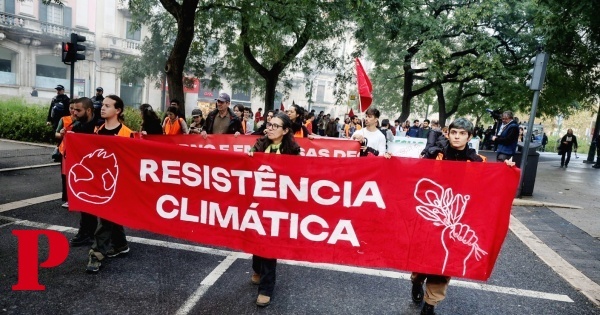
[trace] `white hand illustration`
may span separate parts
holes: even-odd
[[[414,196],[421,204],[416,207],[416,211],[426,220],[433,222],[434,226],[444,226],[441,235],[441,243],[446,253],[442,269],[442,273],[444,272],[450,255],[449,247],[454,249],[454,255],[464,256],[463,263],[463,275],[466,274],[468,260],[473,254],[478,262],[487,252],[481,249],[478,244],[478,239],[475,233],[468,225],[459,222],[465,211],[470,196],[458,194],[454,195],[451,188],[445,189],[440,185],[429,179],[424,178],[418,181],[415,188]],[[465,250],[459,250],[462,246]]]

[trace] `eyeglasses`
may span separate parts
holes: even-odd
[[[277,129],[281,127],[282,128],[284,127],[277,124],[267,123],[266,124],[266,128],[271,129]]]

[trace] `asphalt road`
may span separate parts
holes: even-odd
[[[126,257],[110,259],[98,275],[85,274],[88,247],[71,248],[66,262],[55,268],[40,269],[40,282],[46,286],[46,291],[12,291],[12,287],[17,281],[17,238],[11,233],[16,230],[43,229],[58,230],[69,238],[74,236],[80,215],[61,209],[59,165],[27,169],[14,168],[48,164],[51,149],[0,141],[0,279],[0,314],[287,314],[418,314],[421,309],[410,300],[410,282],[408,272],[288,261],[280,261],[276,288],[271,305],[265,308],[255,307],[257,288],[250,283],[251,269],[249,255],[187,242],[142,231],[127,230],[132,252]],[[572,267],[597,286],[599,281],[593,271],[599,269],[598,240],[546,207],[513,207],[513,222],[491,278],[485,283],[455,278],[451,281],[447,299],[436,308],[437,314],[600,314],[600,309],[590,298],[596,287],[579,287],[579,274],[573,270],[556,267],[555,261],[546,258],[549,253],[535,252],[524,231],[533,233],[542,245],[548,246],[550,252],[557,253]],[[44,260],[48,253],[42,252],[39,260]],[[43,251],[45,240],[40,240]]]

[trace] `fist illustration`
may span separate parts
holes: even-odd
[[[104,204],[111,200],[115,192],[118,173],[118,167],[116,158],[114,154],[109,154],[103,149],[98,149],[92,153],[84,156],[80,162],[76,164],[69,170],[68,179],[69,187],[73,194],[81,200],[94,204]]]

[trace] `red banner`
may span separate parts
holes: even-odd
[[[244,153],[193,148],[137,139],[80,134],[68,134],[67,139],[67,161],[70,209],[85,211],[134,229],[140,229],[206,244],[231,248],[267,257],[396,269],[485,280],[489,277],[507,232],[511,207],[520,172],[501,163],[472,163],[418,159],[371,157],[349,159],[325,157],[317,158],[257,153],[252,158]]]
[[[255,143],[258,136],[246,135],[241,135],[237,137],[230,135],[208,135],[206,140],[199,135],[176,135],[172,136],[158,135],[146,135],[141,138],[162,143],[168,143],[197,148],[214,149],[218,149],[223,151],[242,152],[248,152]],[[358,142],[352,140],[333,138],[321,138],[312,140],[307,138],[296,138],[296,140],[301,147],[301,155],[312,157],[359,157],[360,146]]]

